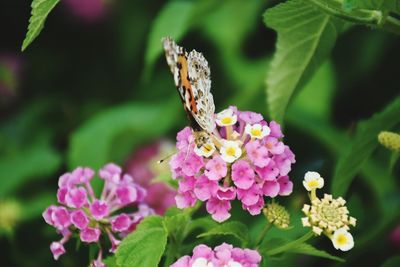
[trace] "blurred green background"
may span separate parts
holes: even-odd
[[[57,237],[55,231],[46,225],[40,215],[44,208],[55,201],[58,175],[82,164],[97,168],[110,160],[124,165],[129,155],[139,147],[161,138],[174,139],[177,131],[188,124],[161,49],[160,37],[171,34],[183,47],[203,52],[211,67],[212,91],[218,112],[230,105],[237,105],[240,109],[257,111],[268,117],[266,102],[265,82],[277,37],[275,32],[265,26],[262,16],[266,9],[280,1],[238,0],[222,1],[64,0],[52,12],[41,35],[24,53],[20,52],[30,12],[30,1],[2,0],[0,4],[0,202],[0,266],[85,266],[88,261],[88,250],[84,246],[75,252],[73,241],[67,246],[68,253],[55,263],[49,250],[49,243]],[[293,214],[293,224],[299,226],[300,209],[307,197],[300,183],[306,170],[320,171],[329,186],[337,163],[354,141],[357,123],[380,111],[399,94],[400,38],[396,36],[364,27],[354,27],[340,35],[330,57],[290,103],[285,119],[285,143],[289,144],[296,155],[297,162],[290,175],[295,185],[293,196],[280,200],[288,206]],[[333,249],[328,239],[320,237],[315,245],[348,260],[342,264],[307,256],[287,255],[279,259],[270,259],[270,266],[380,266],[387,258],[400,253],[400,241],[393,236],[393,231],[400,223],[400,209],[399,166],[391,163],[391,152],[377,144],[377,148],[361,167],[346,196],[351,214],[359,220],[354,232],[356,247],[348,253],[339,253]],[[236,208],[233,217],[254,226],[252,231],[255,236],[262,226],[262,216],[253,218]],[[287,231],[287,238],[293,238],[304,230],[300,227]],[[270,239],[282,234],[271,230]],[[327,185],[324,192],[330,192]]]

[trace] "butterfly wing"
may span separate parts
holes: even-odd
[[[171,38],[166,38],[162,39],[167,61],[167,62],[174,77],[174,81],[179,93],[185,109],[191,122],[192,126],[194,130],[205,130],[210,133],[215,129],[214,114],[215,108],[212,94],[210,90],[211,88],[210,70],[208,66],[208,63],[202,54],[197,52],[194,50],[188,54],[183,47],[178,46]]]
[[[184,49],[184,48],[177,45],[171,38],[167,37],[162,39],[163,46],[165,53],[167,62],[174,77],[174,80],[175,84],[178,88],[178,91],[181,86],[180,73],[178,66],[178,61],[179,57],[183,57],[187,58],[187,53]],[[179,92],[182,98],[183,94],[180,90],[179,91]]]
[[[196,102],[197,106],[197,113],[193,115],[194,117],[201,127],[210,133],[212,133],[215,127],[215,122],[214,118],[215,108],[213,97],[211,93],[211,86],[210,69],[207,61],[204,56],[200,53],[192,49],[188,56],[188,60],[189,77]]]

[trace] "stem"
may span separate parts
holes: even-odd
[[[296,246],[305,242],[309,239],[314,236],[314,232],[310,231],[306,233],[306,234],[299,238],[295,240],[276,248],[268,251],[266,253],[270,256],[274,255],[279,254],[288,250]]]
[[[218,150],[220,150],[222,146],[220,139],[218,139],[218,137],[214,135],[211,135],[211,138],[214,144]]]
[[[347,12],[342,9],[342,0],[332,0],[328,1],[320,0],[307,0],[307,1],[323,10],[329,14],[336,16],[355,23],[361,24],[365,24],[374,26],[378,26],[382,23],[384,18],[382,12],[378,10],[357,9]]]
[[[255,244],[256,247],[258,247],[264,239],[266,235],[267,232],[271,229],[273,221],[272,223],[269,223],[267,220],[267,224],[264,227],[260,235]]]
[[[312,201],[317,198],[316,195],[316,189],[312,189],[311,193],[310,194],[310,200]]]
[[[230,126],[225,126],[226,132],[226,138],[227,140],[231,140],[232,139],[231,137],[233,130],[233,129],[232,125],[228,125]]]
[[[361,9],[357,9],[349,11],[344,11],[342,8],[342,4],[343,0],[332,0],[328,1],[324,0],[305,0],[326,12],[331,15],[336,16],[351,22],[358,24],[362,24],[380,28],[386,31],[396,34],[400,35],[400,21],[394,17],[390,16],[385,12],[378,10]]]
[[[90,195],[92,201],[94,201],[96,198],[92,187],[88,181],[86,184],[85,182],[85,186],[89,194],[89,197]]]

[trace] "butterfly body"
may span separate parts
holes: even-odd
[[[174,81],[191,125],[196,145],[200,148],[206,144],[211,142],[211,135],[215,128],[214,112],[215,108],[212,94],[210,90],[211,86],[210,71],[207,61],[202,54],[194,50],[188,53],[184,48],[179,46],[170,38],[164,38],[162,40],[166,56],[167,62],[174,77]]]

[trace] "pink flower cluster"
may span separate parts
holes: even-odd
[[[61,240],[50,245],[50,248],[56,261],[65,251],[64,245],[74,233],[79,233],[80,240],[85,243],[98,243],[102,234],[108,237],[111,243],[110,252],[114,252],[121,241],[116,237],[122,238],[135,229],[136,225],[145,217],[155,212],[142,202],[146,195],[146,190],[133,181],[132,177],[123,173],[120,167],[111,163],[104,166],[99,172],[99,177],[104,180],[104,186],[100,198],[95,196],[91,183],[95,173],[92,169],[79,167],[72,172],[63,174],[59,179],[58,184],[59,188],[57,194],[59,206],[52,205],[43,212],[43,218],[50,225],[56,228],[59,233],[63,236]],[[102,250],[100,249],[98,259],[92,263],[92,266],[105,266],[102,262]],[[125,212],[120,212],[123,207]]]
[[[199,245],[194,248],[192,257],[188,256],[183,256],[169,267],[221,267],[225,266],[234,267],[258,267],[261,260],[261,256],[256,250],[236,248],[229,244],[224,243],[218,246],[213,250],[209,247],[205,245]]]
[[[214,220],[221,222],[230,218],[231,201],[237,199],[241,201],[243,209],[248,211],[252,216],[260,213],[264,205],[264,196],[273,198],[279,195],[284,196],[291,194],[293,185],[288,176],[292,165],[295,161],[295,157],[290,148],[280,140],[283,136],[279,124],[273,121],[267,123],[260,114],[252,112],[245,112],[239,111],[233,106],[216,115],[216,127],[211,137],[213,142],[207,145],[207,149],[197,148],[192,131],[188,126],[177,134],[177,153],[171,158],[170,165],[174,178],[179,179],[178,194],[175,198],[178,208],[184,208],[194,206],[197,200],[206,201],[206,208]]]

